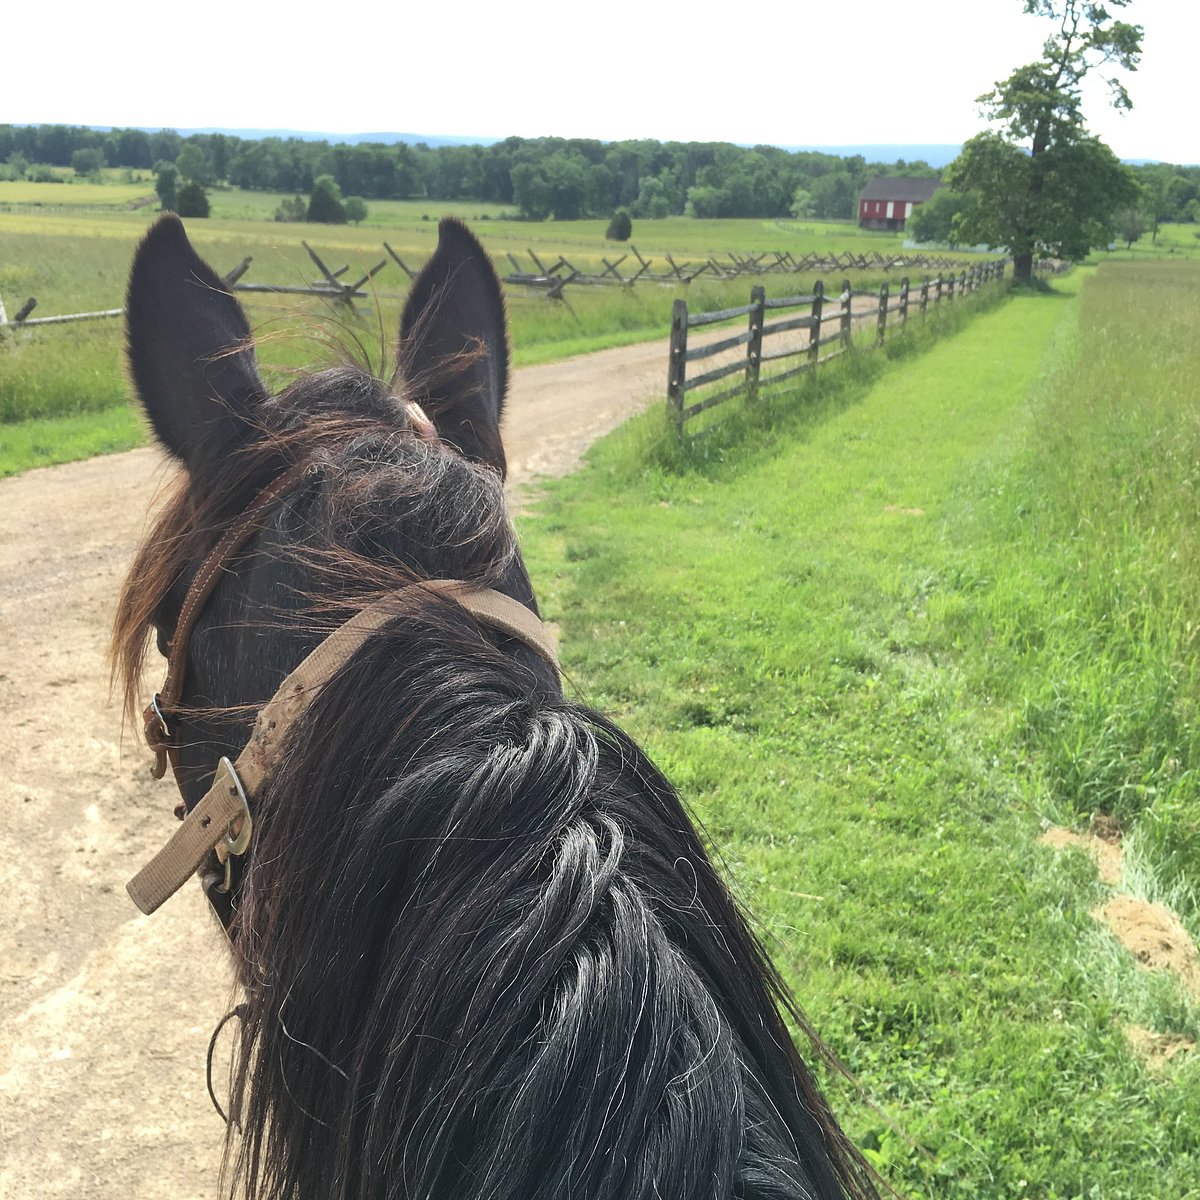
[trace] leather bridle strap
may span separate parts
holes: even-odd
[[[411,607],[400,599],[413,592],[433,593],[451,599],[479,621],[521,641],[558,671],[557,658],[552,636],[536,615],[512,598],[490,589],[477,589],[458,581],[438,580],[408,586],[393,596],[364,609],[328,636],[286,679],[258,715],[249,741],[234,763],[222,758],[209,791],[185,819],[169,841],[126,886],[129,894],[142,913],[151,914],[195,872],[215,849],[222,864],[248,847],[251,825],[250,804],[276,763],[288,729],[304,713],[320,690],[375,632]]]

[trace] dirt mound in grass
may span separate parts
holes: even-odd
[[[1092,912],[1095,919],[1104,923],[1144,970],[1166,970],[1177,976],[1191,997],[1200,1002],[1200,952],[1176,916],[1166,907],[1127,895],[1118,895]],[[1055,826],[1048,828],[1038,842],[1053,849],[1080,848],[1094,860],[1100,880],[1109,887],[1120,887],[1123,875],[1121,828],[1113,819],[1100,816],[1094,819],[1086,835]],[[1132,1024],[1123,1030],[1131,1050],[1150,1070],[1162,1071],[1173,1058],[1197,1051],[1197,1041],[1184,1035],[1163,1033]]]
[[[1189,1055],[1197,1049],[1197,1042],[1192,1038],[1176,1034],[1162,1034],[1141,1026],[1133,1025],[1125,1027],[1124,1032],[1132,1052],[1152,1070],[1161,1070],[1176,1057]]]
[[[1168,970],[1180,978],[1189,994],[1200,1001],[1200,954],[1190,936],[1175,916],[1164,906],[1126,896],[1116,896],[1094,914],[1106,924],[1117,938],[1144,968]]]
[[[1097,832],[1079,834],[1058,826],[1052,826],[1039,838],[1039,843],[1056,850],[1074,846],[1083,850],[1095,861],[1101,882],[1109,886],[1118,886],[1122,879],[1122,850],[1118,836],[1102,836]]]

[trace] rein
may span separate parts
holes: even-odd
[[[213,893],[228,894],[231,884],[232,859],[247,852],[253,827],[251,806],[276,763],[287,733],[324,686],[368,639],[407,608],[399,600],[413,591],[453,600],[477,621],[519,640],[558,670],[554,640],[542,622],[526,607],[505,594],[452,580],[433,580],[413,584],[360,611],[331,633],[289,674],[257,716],[251,737],[235,761],[221,757],[208,792],[189,813],[182,804],[176,810],[182,822],[169,840],[126,886],[130,897],[145,915],[154,912],[195,873],[200,872],[206,894],[220,917],[224,906]],[[304,479],[305,467],[297,464],[261,491],[208,555],[189,588],[171,644],[166,681],[144,713],[146,739],[156,757],[150,773],[161,779],[169,760],[182,793],[176,745],[169,721],[178,715],[191,634],[205,604],[232,561],[259,528],[261,513]]]

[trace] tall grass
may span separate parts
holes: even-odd
[[[1050,804],[1076,820],[1101,811],[1140,829],[1168,877],[1200,879],[1200,672],[1197,665],[1197,633],[1200,628],[1200,364],[1200,264],[1111,264],[1099,271],[1084,290],[1078,340],[1065,366],[1052,377],[1034,415],[1028,442],[1014,469],[1018,483],[992,511],[1011,537],[1014,569],[1023,558],[1027,566],[1013,577],[1009,594],[987,613],[999,633],[995,661],[998,683],[1015,690],[1022,708],[1021,734],[1042,768]]]

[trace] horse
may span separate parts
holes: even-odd
[[[155,439],[179,468],[175,484],[135,557],[117,608],[113,663],[132,712],[152,639],[169,662],[167,683],[145,714],[159,775],[170,761],[182,797],[167,875],[129,889],[148,911],[197,870],[232,951],[238,996],[223,1181],[253,1200],[835,1200],[876,1197],[876,1177],[839,1127],[788,1029],[812,1031],[711,861],[680,797],[639,747],[606,717],[567,698],[505,506],[501,419],[510,366],[502,289],[486,253],[465,225],[447,218],[404,306],[394,369],[384,378],[351,360],[297,377],[275,395],[261,381],[249,321],[233,294],[192,248],[179,218],[164,214],[136,248],[127,291],[128,374]]]

